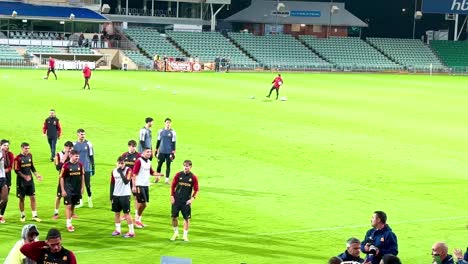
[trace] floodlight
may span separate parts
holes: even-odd
[[[14,10],[11,15],[13,18],[16,18],[17,14],[18,13]]]
[[[334,4],[331,8],[330,12],[333,14],[335,14],[339,11],[339,7],[335,5]]]
[[[70,20],[74,20],[75,19],[75,15],[72,13],[71,13],[69,18]]]
[[[283,3],[278,3],[277,7],[277,11],[281,12],[285,10],[285,4]]]

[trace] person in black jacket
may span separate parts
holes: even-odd
[[[57,142],[61,135],[62,131],[61,125],[58,118],[56,116],[55,110],[51,108],[49,117],[45,119],[43,126],[42,132],[44,137],[48,136],[47,137],[51,152],[50,161],[54,161],[55,156],[56,152],[56,146]]]
[[[356,238],[352,237],[353,238],[348,239],[346,245],[347,247],[345,252],[337,256],[338,257],[342,259],[342,261],[353,261],[361,263],[364,263],[364,258],[363,260],[360,256],[361,251],[360,246],[360,240]]]

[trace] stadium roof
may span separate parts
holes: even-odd
[[[296,24],[319,25],[346,26],[367,27],[367,24],[346,10],[344,3],[314,2],[286,1],[281,1],[284,5],[284,10],[277,12],[277,0],[252,0],[252,4],[245,9],[225,19],[226,21],[231,22],[257,23],[266,24]],[[332,6],[336,6],[340,9],[330,17],[330,11]]]
[[[90,22],[99,22],[106,21],[108,19],[98,13],[86,8],[70,7],[58,6],[36,5],[18,2],[6,2],[0,1],[0,18],[11,18],[14,10],[17,14],[17,18],[35,19],[48,20],[69,20],[71,13],[75,16],[73,21]]]

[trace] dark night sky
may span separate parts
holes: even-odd
[[[335,0],[335,2],[345,2],[346,9],[359,18],[364,21],[369,21],[369,28],[363,32],[365,36],[386,37],[390,37],[411,38],[413,29],[414,1],[418,1],[418,10],[420,10],[421,0]],[[417,38],[424,34],[426,30],[449,29],[451,36],[453,33],[454,21],[446,21],[444,15],[424,14],[422,19],[416,22],[416,36]],[[250,4],[250,0],[231,0],[231,5],[229,11],[225,9],[218,17],[222,18],[241,10]],[[303,1],[306,2],[330,2],[330,0],[315,0],[313,1]],[[287,0],[279,0],[282,2],[287,6]],[[466,39],[466,33],[464,33],[461,39]],[[460,26],[463,21],[460,19]],[[401,11],[405,8],[406,12]]]

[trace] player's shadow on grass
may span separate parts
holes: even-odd
[[[270,103],[274,101],[276,101],[271,99],[266,98],[260,101]]]

